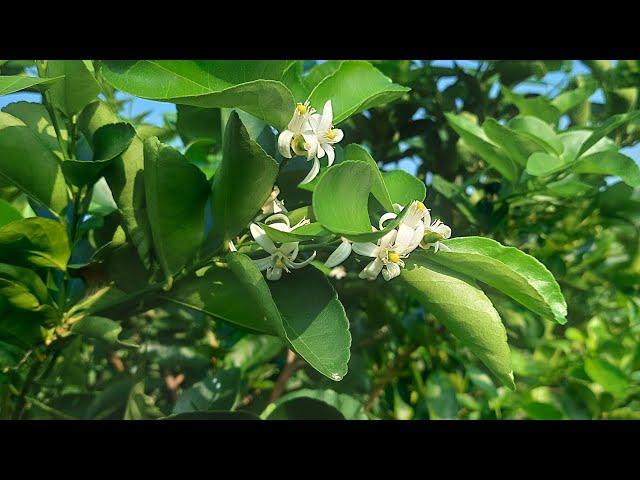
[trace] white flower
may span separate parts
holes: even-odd
[[[344,266],[339,266],[332,268],[329,274],[330,277],[335,278],[339,280],[347,276],[347,274],[346,270]]]
[[[428,212],[424,219],[425,229],[424,236],[420,243],[420,246],[425,249],[433,246],[436,253],[440,250],[445,251],[450,251],[450,248],[439,241],[442,240],[451,238],[451,228],[438,220],[431,222],[431,217]]]
[[[290,269],[298,269],[304,267],[314,260],[316,254],[315,250],[309,258],[301,262],[294,262],[299,252],[299,242],[289,242],[276,246],[274,242],[269,238],[263,228],[253,222],[250,226],[250,231],[255,241],[270,255],[266,258],[254,260],[254,262],[261,271],[266,270],[266,278],[269,280],[280,280],[283,270],[290,274]],[[265,224],[267,224],[272,228],[286,232],[290,232],[301,226],[309,223],[309,220],[304,219],[291,228],[288,216],[280,213],[273,215],[266,219]]]
[[[327,100],[323,108],[322,115],[318,114],[312,114],[309,118],[308,122],[312,132],[312,137],[304,136],[305,143],[304,147],[308,153],[308,159],[313,158],[313,164],[311,169],[307,176],[302,180],[301,184],[309,183],[317,176],[320,170],[320,163],[319,159],[327,155],[329,168],[333,163],[335,159],[335,153],[333,145],[339,142],[343,139],[344,135],[341,129],[334,129],[332,123],[333,117],[331,100]]]
[[[313,157],[314,153],[310,152],[311,146],[316,141],[309,123],[309,118],[316,110],[311,108],[308,101],[304,103],[298,103],[294,110],[293,116],[286,129],[281,132],[278,138],[278,148],[281,155],[287,158],[292,158],[292,150],[297,155],[307,155],[309,161]],[[305,145],[309,145],[309,149],[305,148]]]
[[[352,242],[346,238],[342,237],[342,242],[334,251],[325,262],[325,265],[330,268],[335,267],[343,262],[348,258],[351,253],[352,249]]]
[[[280,193],[279,189],[275,184],[270,195],[261,208],[261,213],[256,217],[255,221],[259,221],[268,216],[278,213],[288,213],[288,212],[284,205],[284,201],[277,198]]]
[[[365,278],[369,280],[375,280],[381,271],[385,280],[389,281],[399,275],[401,270],[404,266],[403,258],[407,258],[410,253],[417,248],[423,238],[425,226],[422,220],[429,212],[421,202],[415,201],[409,205],[408,210],[400,222],[397,229],[392,230],[380,239],[377,245],[372,243],[354,243],[352,247],[353,251],[361,255],[375,257],[360,274],[360,278]],[[384,227],[384,222],[397,217],[396,213],[389,212],[381,217],[379,224],[381,231]],[[393,205],[400,211],[404,209],[401,205]]]

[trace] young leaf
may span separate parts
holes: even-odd
[[[538,118],[532,116],[520,115],[510,120],[507,125],[511,129],[528,138],[544,149],[547,153],[559,155],[563,153],[564,145],[552,127]]]
[[[351,144],[346,147],[345,156],[345,160],[351,160],[362,161],[370,165],[373,173],[371,192],[373,195],[387,211],[392,212],[393,210],[393,202],[384,179],[376,162],[366,150],[361,146],[357,144]]]
[[[552,104],[550,100],[543,96],[526,97],[522,95],[515,94],[507,88],[503,86],[502,91],[505,98],[505,102],[515,104],[521,115],[528,115],[540,118],[545,122],[552,124],[556,123],[561,115],[561,113],[557,107]]]
[[[0,113],[0,177],[4,178],[58,215],[68,203],[68,196],[66,184],[56,155],[44,144],[40,140],[38,136],[19,119],[7,113]]]
[[[129,346],[133,346],[132,344],[121,342],[118,337],[122,330],[122,328],[120,324],[108,318],[96,316],[87,316],[74,323],[71,328],[71,332],[87,338],[101,340],[110,344],[114,344],[118,343]]]
[[[45,78],[31,77],[19,75],[13,76],[0,76],[0,96],[10,94],[34,86],[36,86],[42,89],[47,88],[51,84],[61,79],[61,76],[53,78]]]
[[[13,221],[18,220],[23,218],[19,211],[14,208],[11,204],[0,198],[0,227],[4,225]]]
[[[509,388],[515,388],[506,331],[497,312],[488,297],[477,287],[472,279],[463,275],[431,262],[425,252],[414,252],[408,259],[400,277],[417,299],[462,342]]]
[[[43,218],[35,217],[16,221],[0,227],[0,262],[29,267],[35,266],[56,268],[65,271],[70,256],[70,249],[66,230],[62,224],[56,221]]]
[[[323,228],[319,223],[311,223],[297,228],[291,232],[284,232],[271,227],[267,224],[260,222],[259,224],[273,241],[282,243],[291,242],[298,242],[315,240],[324,236],[329,236],[332,234]]]
[[[118,89],[139,97],[201,107],[239,108],[264,120],[279,129],[285,127],[291,118],[295,103],[290,91],[279,81],[291,61],[239,61],[220,60],[216,61],[174,60],[145,60],[123,61],[110,60],[101,62],[103,76],[112,85]]]
[[[536,313],[547,318],[552,318],[561,324],[566,323],[567,306],[559,286],[553,276],[544,265],[536,259],[513,247],[507,247],[489,238],[477,237],[458,237],[443,242],[451,251],[427,252],[426,257],[430,260],[494,287]]]
[[[231,239],[250,223],[271,193],[278,171],[278,163],[263,150],[261,146],[250,138],[236,111],[232,112],[225,129],[224,137],[223,160],[213,179],[211,202],[214,221],[212,235],[221,240],[227,240]]]
[[[156,136],[144,141],[144,172],[146,200],[155,253],[167,279],[178,272],[194,257],[200,247],[204,238],[204,212],[209,193],[210,187],[203,173],[176,150],[160,143]]]
[[[640,110],[630,112],[616,115],[615,115],[607,119],[604,123],[594,130],[589,138],[584,142],[579,151],[578,157],[587,151],[601,139],[607,136],[607,135],[623,125],[639,117],[640,115]]]
[[[515,163],[501,150],[490,142],[481,128],[462,115],[454,115],[450,113],[445,113],[445,116],[450,125],[469,147],[472,150],[510,181],[515,182],[518,176],[518,169]]]
[[[426,194],[426,185],[416,177],[402,170],[394,170],[383,173],[384,183],[393,203],[405,206],[415,200],[420,201],[424,201]],[[390,208],[389,212],[395,211]]]
[[[334,124],[338,124],[349,117],[364,110],[394,101],[411,89],[395,84],[387,77],[369,63],[361,60],[350,60],[342,62],[336,70],[317,84],[309,96],[309,101],[316,109],[321,110],[327,100],[332,100],[333,118]]]
[[[47,60],[46,72],[49,77],[65,76],[62,80],[55,82],[49,89],[47,93],[48,97],[53,105],[59,109],[69,118],[78,113],[89,103],[95,99],[101,90],[99,85],[92,74],[87,68],[83,61],[79,60]]]
[[[575,165],[573,172],[606,175],[611,175],[619,177],[627,184],[632,187],[636,187],[640,186],[640,168],[634,160],[627,156],[616,151],[603,151],[579,158]]]
[[[584,361],[584,367],[587,374],[593,381],[601,385],[605,391],[609,392],[617,397],[624,398],[629,394],[629,390],[630,384],[628,379],[624,372],[614,365],[602,359],[596,358],[586,358]]]
[[[351,396],[343,393],[338,393],[330,389],[324,390],[301,389],[283,396],[275,402],[268,405],[261,415],[262,420],[291,420],[295,419],[302,420],[368,420],[367,416],[364,412],[364,407],[362,403]]]
[[[483,129],[488,138],[509,154],[510,158],[523,167],[526,167],[527,159],[532,153],[543,149],[540,145],[521,133],[508,127],[502,125],[492,118],[487,118],[483,124]]]

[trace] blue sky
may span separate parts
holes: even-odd
[[[146,118],[147,122],[159,125],[163,123],[163,114],[175,114],[175,104],[153,101],[134,97],[125,114],[135,116],[146,112],[150,112]],[[548,74],[542,79],[547,85],[528,83],[520,85],[514,90],[519,93],[532,92],[543,94],[548,94],[552,88],[548,85],[563,87],[562,79],[566,77],[560,72],[553,72]],[[22,100],[36,102],[40,102],[40,95],[32,93],[17,93],[0,97],[0,108],[10,103]],[[478,62],[473,60],[434,60],[434,65],[445,67],[454,67],[454,62],[463,68],[474,68]],[[625,148],[621,151],[640,164],[640,142],[632,147]],[[574,61],[572,75],[589,74],[588,68],[579,61]],[[415,172],[416,164],[412,159],[406,159],[399,162],[398,167],[411,172]],[[441,91],[454,81],[454,77],[440,79],[438,86]],[[592,102],[603,103],[604,99],[602,91],[598,89],[591,98]]]

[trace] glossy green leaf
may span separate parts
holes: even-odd
[[[210,186],[204,174],[177,151],[171,147],[161,144],[156,137],[144,141],[144,172],[146,200],[155,253],[167,279],[175,274],[193,259],[204,239],[204,211],[208,199]]]
[[[564,160],[561,157],[543,152],[534,152],[529,158],[527,162],[527,173],[534,176],[543,176],[552,174],[562,170],[568,166]]]
[[[43,218],[36,217],[15,221],[0,227],[0,262],[29,267],[34,266],[55,268],[61,270],[66,270],[67,263],[70,257],[70,249],[65,227],[59,222]]]
[[[580,156],[588,150],[600,140],[618,128],[631,121],[639,117],[640,117],[640,110],[616,115],[610,117],[597,128],[592,133],[586,141],[581,146],[578,156]]]
[[[93,316],[87,316],[74,323],[71,328],[71,332],[75,334],[81,335],[86,338],[101,340],[110,344],[122,343],[124,342],[120,342],[118,337],[122,330],[121,324],[105,317]],[[127,345],[131,346],[131,344],[123,343]]]
[[[498,313],[489,299],[471,278],[431,262],[426,252],[414,252],[405,262],[406,266],[403,270],[400,277],[411,293],[419,300],[421,304],[441,322],[463,343],[509,388],[515,388],[506,331]]]
[[[2,226],[13,221],[18,220],[23,218],[21,214],[11,204],[0,198],[0,226]]]
[[[489,139],[502,148],[510,157],[514,161],[521,166],[525,167],[529,156],[533,153],[543,149],[540,145],[521,133],[508,127],[502,125],[492,118],[487,118],[483,124],[482,128]]]
[[[183,391],[177,400],[172,413],[177,414],[196,411],[225,410],[231,410],[235,405],[238,399],[241,372],[238,368],[220,369],[212,376],[210,376],[201,381],[197,382]]]
[[[371,156],[363,147],[357,144],[351,144],[346,147],[345,154],[345,160],[351,160],[362,161],[369,164],[371,166],[373,174],[371,192],[385,210],[390,212],[393,211],[393,201],[388,190],[389,186],[385,185],[385,181],[376,161]]]
[[[299,242],[315,240],[324,236],[329,236],[332,234],[323,228],[319,223],[311,223],[297,228],[291,232],[286,232],[275,229],[266,224],[260,222],[259,224],[273,241],[282,243],[291,242]]]
[[[284,341],[319,372],[335,381],[341,380],[347,372],[347,365],[350,355],[351,336],[349,332],[349,325],[344,309],[331,285],[323,274],[311,267],[298,270],[290,274],[284,274],[281,280],[267,284],[262,274],[248,257],[234,252],[228,256],[229,266],[247,288],[249,295],[245,298],[250,299],[262,308],[264,316]]]
[[[295,103],[290,91],[279,81],[290,62],[286,61],[224,60],[142,60],[122,61],[110,60],[101,62],[104,78],[112,85],[122,91],[144,98],[202,107],[214,107],[239,108],[264,120],[279,129],[287,125],[292,115]]]
[[[101,91],[100,87],[93,75],[87,68],[83,61],[79,60],[47,60],[46,72],[49,77],[54,77],[63,76],[63,79],[54,83],[48,90],[47,95],[52,105],[58,108],[69,118],[78,113],[89,103],[94,100]]]
[[[93,137],[93,161],[67,160],[62,160],[62,169],[67,179],[77,186],[92,185],[102,176],[105,169],[110,166],[112,162],[128,148],[136,134],[134,129],[129,123],[116,123],[105,125],[99,128],[95,133]]]
[[[250,223],[271,193],[279,170],[277,162],[270,156],[254,141],[249,136],[237,113],[233,111],[225,128],[223,154],[223,160],[214,177],[211,198],[214,221],[213,234],[221,239],[227,240],[231,239]]]
[[[164,417],[164,413],[156,406],[153,398],[145,393],[145,381],[143,380],[134,384],[130,392],[124,416],[124,420],[141,420],[156,419]]]
[[[206,139],[213,141],[214,145],[220,145],[222,142],[222,136],[221,113],[219,108],[206,108],[187,105],[176,105],[177,116],[176,125],[179,134],[185,145],[197,140]]]
[[[513,118],[508,122],[507,126],[511,129],[528,138],[542,147],[548,153],[559,155],[563,153],[564,145],[552,127],[538,118],[530,116],[521,115]]]
[[[309,100],[312,106],[321,111],[326,101],[331,99],[332,103],[334,124],[338,124],[349,117],[364,110],[394,101],[411,89],[395,84],[387,77],[369,63],[361,60],[350,60],[342,62],[336,70],[317,84],[309,96]]]
[[[367,416],[364,412],[364,407],[361,402],[349,395],[342,393],[338,393],[330,389],[324,390],[302,389],[283,396],[275,402],[268,405],[260,417],[267,420],[325,420],[329,419],[350,420],[368,420]]]
[[[513,247],[504,246],[492,239],[480,237],[458,237],[442,242],[452,251],[429,252],[425,254],[430,260],[492,286],[536,313],[546,318],[553,319],[562,324],[566,323],[567,306],[559,285],[549,270],[535,258]]]
[[[40,141],[60,159],[64,158],[61,146],[56,133],[55,129],[52,124],[50,116],[44,104],[22,101],[7,104],[2,111],[11,115],[21,120],[38,137]],[[63,142],[68,141],[68,133],[63,125],[59,125],[59,131]]]
[[[539,96],[527,97],[513,93],[507,88],[503,86],[502,90],[506,103],[511,103],[516,105],[521,115],[525,115],[537,117],[548,123],[556,123],[561,115],[561,113],[557,107],[552,104],[550,100],[543,96]]]
[[[15,185],[34,199],[51,209],[55,213],[60,213],[68,203],[68,196],[66,184],[57,157],[40,139],[36,134],[19,119],[7,113],[0,113],[0,176]]]
[[[571,90],[563,92],[554,98],[551,102],[552,105],[557,108],[560,114],[564,114],[588,100],[595,91],[597,87],[597,83],[591,79],[590,79],[581,86]]]
[[[120,155],[115,158],[109,167],[102,172],[108,184],[122,220],[129,237],[135,246],[142,261],[145,266],[150,265],[151,234],[145,204],[144,179],[143,169],[144,169],[143,141],[135,135],[128,148]],[[105,125],[121,123],[121,121],[105,102],[93,102],[84,109],[78,119],[78,124],[91,146],[95,148],[94,137],[98,130]]]
[[[577,162],[573,171],[577,173],[584,173],[606,175],[611,175],[619,177],[628,185],[634,187],[640,186],[640,168],[634,160],[624,154],[614,151],[605,151],[581,157]]]
[[[402,170],[394,170],[383,173],[384,183],[393,203],[405,206],[415,200],[424,201],[426,194],[426,185],[416,177]],[[390,208],[389,212],[395,211]]]
[[[0,96],[10,94],[34,86],[41,88],[45,88],[49,86],[53,83],[60,80],[63,77],[49,78],[28,77],[28,76],[17,75],[15,76],[0,76]]]
[[[629,394],[630,384],[628,379],[624,372],[614,365],[602,359],[596,358],[586,358],[584,361],[584,367],[587,374],[595,382],[602,386],[604,390],[618,397],[624,397]]]
[[[426,384],[426,401],[430,419],[456,419],[458,411],[458,404],[455,390],[449,378],[443,370],[438,370],[428,376]]]
[[[498,147],[491,143],[482,129],[463,115],[456,115],[449,113],[444,113],[449,124],[471,149],[506,178],[511,181],[517,181],[518,171],[516,164],[502,151]]]

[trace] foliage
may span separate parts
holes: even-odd
[[[0,111],[0,418],[65,419],[347,419],[638,418],[640,414],[640,168],[624,151],[640,141],[640,61],[588,61],[585,74],[575,75],[572,61],[478,61],[466,66],[424,61],[48,61],[0,63],[0,96],[26,90],[41,93],[41,103],[12,102]],[[176,113],[158,126],[124,114],[132,96],[176,104]]]

